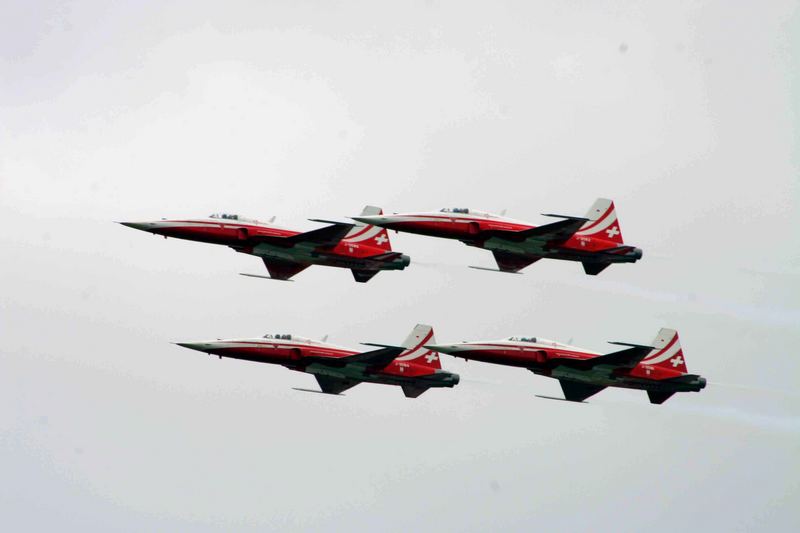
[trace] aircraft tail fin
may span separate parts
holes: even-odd
[[[613,200],[602,198],[597,199],[588,212],[586,216],[589,219],[576,234],[580,236],[594,236],[619,244],[623,244],[623,239],[619,222],[616,213]]]
[[[407,350],[395,359],[397,361],[405,361],[428,367],[432,369],[441,369],[439,354],[426,348],[425,345],[431,345],[436,343],[432,326],[423,324],[417,324],[413,330],[402,344]]]
[[[662,328],[654,340],[651,344],[654,348],[641,362],[642,365],[656,366],[665,368],[683,373],[687,373],[687,369],[677,331],[673,329]]]
[[[388,252],[392,250],[388,232],[385,228],[367,224],[357,221],[352,229],[342,241],[355,244],[365,244]],[[366,206],[362,211],[361,216],[373,216],[383,214],[383,210],[379,207],[373,206]]]

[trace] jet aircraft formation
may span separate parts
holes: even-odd
[[[642,249],[624,243],[613,200],[598,199],[584,216],[545,214],[560,220],[539,226],[490,213],[463,208],[443,208],[438,211],[385,215],[380,207],[368,206],[350,222],[310,219],[327,225],[304,233],[280,227],[270,221],[264,222],[231,214],[215,214],[202,218],[120,223],[126,226],[162,236],[227,246],[238,252],[261,258],[270,276],[247,274],[242,275],[287,281],[313,264],[350,269],[356,282],[366,283],[382,270],[403,270],[410,265],[410,256],[392,250],[387,229],[435,237],[459,240],[467,245],[492,251],[500,273],[516,273],[542,258],[580,262],[586,274],[595,276],[615,263],[634,263],[643,257]],[[180,346],[223,357],[274,364],[315,375],[322,393],[339,394],[365,381],[400,386],[405,396],[415,398],[431,388],[453,387],[459,383],[459,375],[442,369],[439,354],[528,369],[535,374],[558,379],[566,400],[581,402],[608,387],[646,390],[651,403],[661,404],[677,392],[698,392],[706,386],[705,378],[688,372],[676,330],[663,328],[649,345],[613,342],[625,348],[604,354],[533,336],[513,336],[500,340],[436,344],[431,325],[418,324],[400,346],[366,343],[370,350],[358,351],[291,334],[270,334],[254,338],[176,343]]]

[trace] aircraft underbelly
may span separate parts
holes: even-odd
[[[580,370],[563,367],[554,368],[548,376],[558,379],[564,379],[593,385],[663,392],[689,392],[701,390],[696,385],[678,383],[633,377],[625,375],[614,375],[612,367],[600,367],[589,370]]]
[[[365,368],[354,365],[350,365],[340,368],[332,367],[315,363],[313,363],[305,368],[305,372],[316,375],[320,375],[345,380],[354,380],[373,383],[395,385],[417,385],[427,387],[453,386],[454,385],[442,379],[427,379],[423,376],[409,377],[379,373],[373,373],[367,372]]]
[[[579,249],[563,248],[554,248],[548,247],[546,242],[533,240],[517,242],[496,238],[491,238],[482,243],[481,247],[491,251],[498,251],[525,256],[532,256],[559,259],[573,261],[585,261],[590,260],[611,263],[624,263],[636,261],[625,255],[611,254],[600,252],[583,251]]]
[[[580,382],[606,386],[616,385],[617,381],[611,377],[610,372],[604,369],[579,370],[563,366],[560,366],[553,369],[550,375],[554,378],[559,379],[566,379]]]
[[[317,265],[333,266],[345,268],[350,268],[371,270],[382,269],[385,265],[384,263],[373,261],[367,259],[343,256],[339,255],[321,254],[313,247],[301,245],[297,245],[291,248],[286,248],[268,244],[262,243],[257,245],[253,249],[252,254],[263,258]]]
[[[353,368],[353,365],[341,367],[341,368],[324,365],[316,363],[313,363],[305,368],[306,372],[313,374],[342,379],[366,380],[367,377],[362,369]]]
[[[495,238],[491,238],[483,243],[483,248],[494,251],[500,251],[523,255],[534,255],[545,256],[550,254],[550,251],[546,250],[543,242],[534,241],[516,242]]]

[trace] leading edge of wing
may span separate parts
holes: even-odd
[[[249,238],[256,243],[261,242],[286,247],[292,247],[298,244],[310,244],[316,246],[334,246],[340,242],[353,228],[355,224],[349,223],[323,220],[319,219],[309,219],[315,222],[321,222],[331,224],[331,225],[309,231],[288,236],[268,235],[254,235]]]
[[[307,361],[323,364],[329,366],[342,367],[350,364],[359,363],[369,366],[383,368],[408,349],[403,347],[363,343],[367,345],[380,347],[377,349],[359,353],[343,357],[334,357],[312,356],[306,358]]]
[[[492,230],[486,232],[485,235],[489,237],[497,237],[507,240],[521,242],[529,239],[533,239],[550,242],[567,240],[583,226],[589,220],[582,217],[571,217],[547,214],[544,216],[553,216],[565,218],[564,220],[520,231]]]
[[[293,244],[308,243],[320,246],[333,246],[340,242],[354,227],[354,223],[348,223],[315,219],[310,220],[317,222],[331,223],[331,225],[291,236],[286,238],[287,242]]]
[[[618,342],[610,342],[613,344],[621,345],[630,347],[619,351],[606,354],[587,359],[551,359],[550,361],[553,366],[561,365],[582,370],[587,370],[601,365],[605,365],[618,368],[633,368],[655,348],[651,346],[638,345]]]

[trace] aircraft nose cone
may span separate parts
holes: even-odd
[[[384,223],[388,221],[388,217],[382,216],[377,215],[375,216],[363,216],[349,217],[355,220],[361,222],[368,225],[376,225],[380,226],[383,222]]]
[[[121,225],[135,229],[146,231],[152,231],[158,229],[159,225],[157,222],[119,222]]]
[[[448,354],[452,354],[458,351],[457,345],[449,345],[443,344],[441,345],[426,345],[425,348],[437,352]]]
[[[214,348],[214,343],[204,342],[190,342],[182,343],[178,342],[173,344],[186,348],[203,352],[208,352]]]

